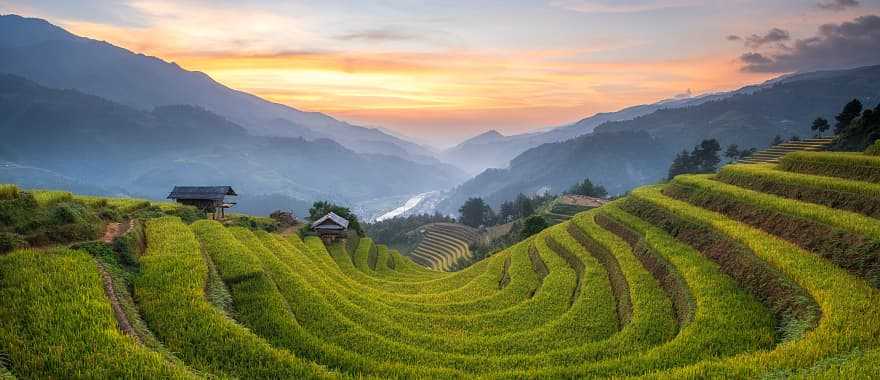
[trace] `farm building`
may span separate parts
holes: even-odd
[[[193,206],[204,212],[213,214],[216,218],[223,219],[225,216],[225,209],[231,207],[237,203],[226,200],[228,196],[238,196],[230,186],[175,186],[167,198],[182,204]]]
[[[313,222],[311,225],[312,230],[316,232],[318,236],[322,238],[322,240],[330,242],[338,238],[345,238],[349,224],[349,221],[334,213],[331,212],[326,215]]]

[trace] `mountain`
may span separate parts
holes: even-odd
[[[185,70],[175,64],[153,57],[135,53],[108,43],[77,36],[44,20],[10,15],[0,16],[0,72],[18,75],[50,88],[75,89],[141,110],[150,110],[158,106],[184,104],[198,106],[222,116],[243,127],[251,134],[282,137],[329,138],[356,152],[375,153],[375,143],[396,147],[395,151],[404,152],[404,157],[431,157],[432,153],[427,148],[385,133],[378,129],[354,126],[318,112],[304,112],[288,106],[271,102],[250,94],[229,88],[215,81],[204,73]]]
[[[260,210],[267,209],[266,201],[277,198],[256,196],[280,195],[289,200],[274,207],[285,208],[296,200],[328,199],[348,204],[391,195],[405,195],[452,187],[464,179],[461,172],[447,165],[422,164],[389,155],[357,153],[329,139],[308,140],[298,137],[254,136],[245,128],[221,116],[199,107],[187,105],[168,105],[145,111],[74,90],[50,89],[23,78],[10,75],[0,75],[0,149],[0,159],[20,166],[41,169],[77,183],[87,183],[96,188],[119,189],[131,195],[162,199],[173,185],[218,183],[231,185],[242,194],[243,208],[252,209],[258,206],[245,204],[248,198],[260,201]],[[25,182],[26,176],[19,176],[10,182]]]
[[[640,185],[663,179],[676,151],[687,149],[704,139],[717,138],[722,145],[736,144],[743,148],[762,148],[767,146],[776,134],[786,138],[796,135],[804,137],[811,135],[810,126],[814,118],[821,117],[831,120],[852,98],[859,98],[864,104],[872,106],[880,102],[880,65],[848,70],[826,71],[784,76],[757,86],[749,86],[729,94],[717,94],[684,106],[677,102],[675,107],[663,107],[629,120],[606,122],[596,127],[593,132],[564,142],[543,144],[516,156],[505,169],[489,169],[455,189],[439,206],[440,211],[453,214],[468,197],[483,197],[494,207],[519,193],[560,192],[586,177],[606,187],[613,194],[619,194]],[[656,106],[650,106],[633,112],[638,113]]]
[[[599,113],[570,124],[543,131],[507,136],[495,135],[491,140],[480,135],[440,153],[441,159],[462,168],[472,174],[476,174],[487,168],[505,168],[513,158],[531,148],[547,143],[560,142],[590,133],[600,125],[610,122],[631,120],[664,109],[674,109],[691,107],[714,101],[722,100],[733,96],[753,93],[780,83],[808,79],[819,79],[833,74],[835,72],[816,72],[803,74],[787,75],[756,85],[746,86],[735,91],[705,94],[697,96],[662,100],[656,103],[632,106],[613,112]]]

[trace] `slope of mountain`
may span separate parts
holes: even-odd
[[[0,72],[22,76],[47,87],[75,89],[142,110],[149,110],[158,106],[184,104],[198,106],[229,119],[254,134],[283,137],[330,138],[348,148],[361,153],[361,147],[377,142],[394,145],[408,156],[431,156],[431,152],[424,147],[384,133],[377,129],[354,126],[317,112],[305,112],[226,87],[200,72],[187,71],[175,64],[153,57],[135,53],[108,43],[76,36],[43,20],[10,15],[0,16]],[[370,154],[376,150],[365,150]]]
[[[198,107],[176,105],[159,107],[147,112],[73,90],[48,89],[25,79],[9,75],[0,75],[0,146],[1,158],[22,165],[45,169],[80,182],[106,188],[123,188],[130,194],[155,198],[165,196],[172,185],[212,183],[230,184],[244,194],[278,194],[303,200],[328,199],[349,203],[390,195],[404,195],[451,187],[463,179],[461,172],[444,165],[414,163],[395,156],[356,153],[328,139],[309,141],[302,138],[255,136],[248,134],[247,130],[223,117]],[[290,208],[282,203],[276,208]]]
[[[186,207],[166,203],[145,214],[143,201],[26,191],[0,183],[0,231],[9,243],[0,246],[0,352],[4,353],[0,376],[25,379],[66,378],[73,374],[90,379],[168,378],[191,379],[222,377],[273,379],[393,378],[398,379],[585,379],[627,378],[682,379],[735,378],[872,379],[880,372],[880,229],[878,193],[880,158],[857,153],[802,153],[788,156],[780,165],[731,165],[716,175],[682,175],[662,185],[638,188],[624,198],[578,215],[454,273],[430,270],[368,238],[323,243],[318,236],[281,235],[190,217],[191,224],[165,214],[187,215]],[[425,264],[449,265],[448,255],[466,256],[465,242],[473,229],[438,235],[436,224],[419,228],[428,244],[414,258]],[[55,237],[75,226],[84,232],[53,241],[74,246],[27,249],[48,231]],[[114,218],[136,219],[132,228],[120,229]],[[47,218],[42,215],[70,215],[70,210],[80,210],[78,217]],[[113,243],[88,241],[103,235]]]
[[[605,123],[630,120],[664,109],[677,109],[697,106],[705,103],[722,100],[738,95],[747,95],[779,84],[803,80],[815,80],[833,77],[841,73],[837,71],[822,71],[816,72],[787,75],[767,81],[761,84],[746,86],[734,91],[707,94],[691,97],[667,99],[656,103],[632,106],[615,112],[599,113],[571,124],[550,129],[546,131],[507,136],[496,135],[490,140],[481,135],[463,142],[441,153],[442,159],[464,169],[470,173],[476,174],[487,168],[504,168],[508,166],[509,161],[524,151],[542,144],[564,141],[593,132],[594,129]]]
[[[605,186],[612,193],[619,193],[663,178],[675,152],[688,149],[703,139],[715,138],[724,146],[734,143],[744,148],[765,148],[775,135],[805,137],[811,135],[810,124],[817,117],[832,119],[849,100],[859,98],[865,104],[873,105],[880,101],[880,65],[848,70],[827,71],[786,76],[761,85],[748,87],[731,94],[714,96],[699,104],[673,108],[663,108],[631,120],[608,122],[596,127],[594,132],[562,143],[545,144],[527,151],[513,159],[507,169],[487,170],[459,187],[441,204],[440,211],[453,214],[468,197],[482,196],[493,206],[520,193],[544,191],[559,192],[585,177]],[[634,151],[634,147],[641,147],[642,152]],[[618,138],[613,136],[630,136],[630,138]]]

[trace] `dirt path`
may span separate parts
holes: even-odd
[[[100,262],[96,262],[99,271],[101,276],[104,289],[113,310],[115,318],[117,321],[117,327],[125,334],[135,339],[138,343],[142,343],[141,339],[134,330],[121,306],[115,291],[112,278],[105,268]]]
[[[135,339],[139,343],[143,343],[133,328],[127,316],[121,306],[114,287],[114,282],[112,277],[101,262],[96,261],[97,267],[101,276],[104,289],[106,295],[111,304],[118,327],[123,333]],[[108,223],[106,227],[101,241],[108,244],[112,243],[115,238],[128,232],[132,225],[131,220],[126,220],[121,223]]]
[[[131,227],[131,220],[126,220],[120,223],[112,222],[107,224],[103,235],[101,241],[105,243],[111,243],[115,238],[124,234],[128,232]]]

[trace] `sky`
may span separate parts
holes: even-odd
[[[178,63],[182,68],[205,72],[222,84],[303,110],[323,112],[358,125],[381,127],[422,142],[446,146],[491,129],[510,135],[566,124],[594,114],[673,97],[730,90],[792,72],[880,63],[880,0],[662,0],[348,1],[108,0],[0,0],[0,12],[44,18],[77,34]]]

